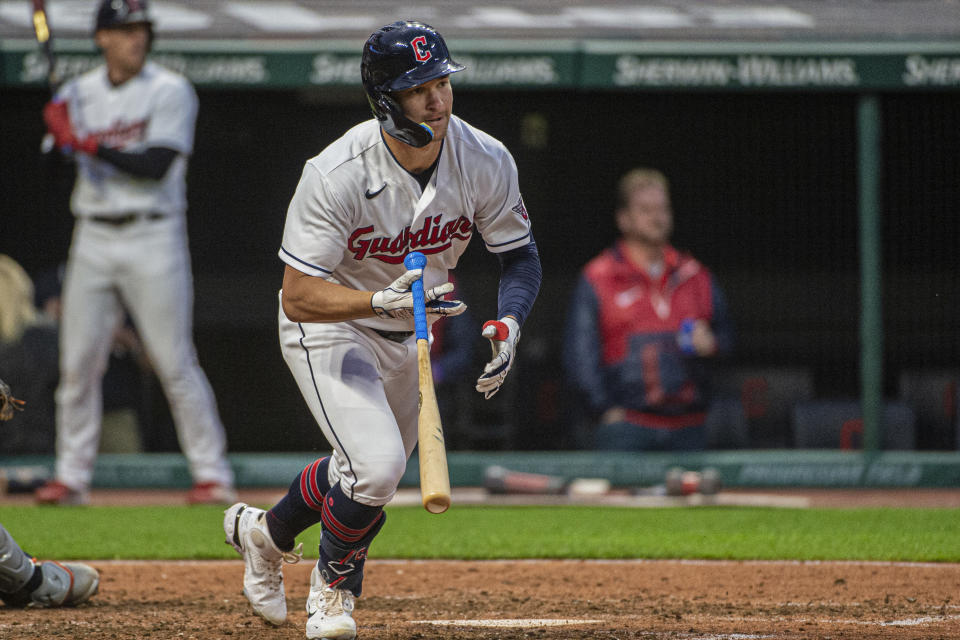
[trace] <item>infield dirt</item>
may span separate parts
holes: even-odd
[[[721,561],[393,561],[374,557],[367,564],[365,585],[355,613],[362,640],[618,639],[749,640],[764,638],[803,639],[960,639],[960,564],[747,562]],[[286,624],[274,628],[255,616],[241,592],[243,563],[236,561],[163,562],[92,561],[102,576],[100,591],[88,604],[73,609],[19,610],[0,607],[0,638],[7,640],[72,639],[227,640],[290,640],[304,638],[305,604],[312,561],[284,567],[289,614]],[[834,505],[897,503],[899,499],[882,500],[875,494],[849,492],[845,501],[836,492],[829,497]],[[913,493],[913,505],[955,506],[956,493]],[[821,505],[827,496],[813,494],[810,502]],[[96,502],[115,502],[103,495]],[[262,502],[252,494],[244,500]]]

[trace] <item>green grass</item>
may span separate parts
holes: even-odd
[[[960,562],[960,509],[794,509],[713,507],[635,509],[591,507],[463,507],[456,507],[441,515],[432,515],[417,507],[387,507],[388,522],[370,550],[375,558],[661,558],[915,561]],[[0,506],[0,520],[30,554],[61,559],[211,559],[239,557],[223,541],[221,509],[212,507],[68,507]],[[317,525],[300,536],[308,557],[316,557],[320,530]]]

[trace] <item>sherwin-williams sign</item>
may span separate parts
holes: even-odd
[[[899,43],[890,46],[831,43],[808,43],[784,45],[737,43],[648,43],[605,41],[554,43],[547,41],[510,49],[510,44],[470,41],[469,46],[459,45],[457,57],[468,69],[457,76],[457,86],[481,89],[577,88],[606,90],[917,90],[960,90],[960,43]],[[271,48],[261,43],[246,45],[199,41],[166,42],[152,54],[155,61],[185,74],[200,88],[301,88],[313,86],[359,87],[359,55],[347,44],[332,43],[322,50],[280,44]],[[46,63],[33,41],[23,40],[0,44],[0,86],[41,86],[46,80]],[[64,41],[57,58],[61,78],[76,75],[100,63],[100,58],[84,41]]]
[[[675,89],[679,88],[740,89],[877,89],[940,88],[960,89],[960,56],[891,55],[869,56],[801,56],[748,54],[733,56],[657,56],[628,54],[612,56],[586,55],[581,86],[592,88],[642,88]]]
[[[301,88],[313,86],[360,87],[360,57],[352,43],[340,45],[331,42],[321,50],[281,43],[275,48],[267,48],[262,44],[227,47],[218,42],[189,41],[181,44],[168,42],[158,47],[151,56],[154,61],[185,74],[197,87]],[[573,48],[508,48],[493,46],[479,51],[461,48],[456,58],[468,68],[457,76],[457,85],[482,88],[576,87],[579,83],[577,73],[580,53]],[[17,41],[0,44],[0,86],[27,86],[44,84],[47,76],[46,61],[32,41]],[[62,42],[56,59],[61,77],[67,78],[87,70],[101,63],[101,58],[83,41]]]

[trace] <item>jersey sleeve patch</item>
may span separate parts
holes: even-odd
[[[510,209],[514,212],[520,216],[524,220],[529,220],[528,214],[526,209],[521,195],[518,199],[517,203]]]

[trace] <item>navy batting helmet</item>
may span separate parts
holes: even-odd
[[[364,45],[361,63],[361,78],[374,115],[389,134],[415,147],[423,147],[433,139],[432,129],[422,123],[415,123],[404,115],[401,107],[389,93],[415,87],[434,79],[460,71],[466,68],[452,59],[442,36],[431,26],[415,21],[398,21],[381,28],[372,34]]]
[[[147,25],[152,35],[152,21],[149,15],[147,1],[143,0],[103,0],[98,11],[94,30],[116,28],[131,24],[143,23]]]

